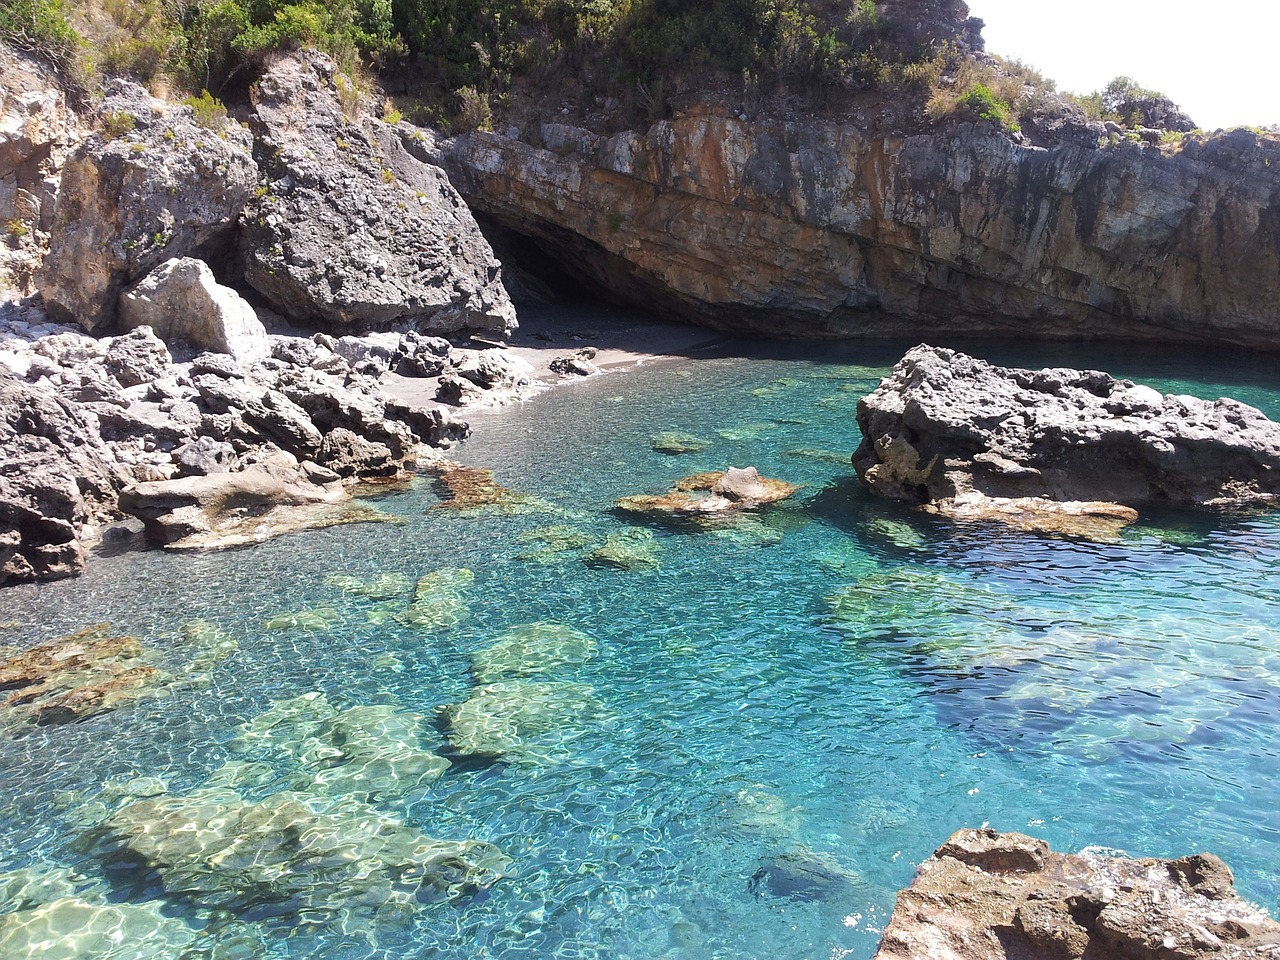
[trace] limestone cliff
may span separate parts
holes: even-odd
[[[1130,141],[1098,148],[1095,142],[1039,147],[1016,143],[987,124],[960,124],[912,135],[896,132],[873,111],[840,120],[803,117],[745,119],[725,109],[697,105],[645,129],[608,136],[553,122],[465,135],[440,143],[437,154],[468,203],[500,228],[531,239],[572,274],[612,292],[613,296],[723,330],[793,339],[941,332],[1132,338],[1280,346],[1280,142],[1240,131],[1187,141],[1177,153]]]

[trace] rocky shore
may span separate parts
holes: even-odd
[[[900,894],[876,960],[986,960],[1107,958],[1111,960],[1240,960],[1280,955],[1280,924],[1235,893],[1230,868],[1211,853],[1170,860],[1131,859],[1088,853],[1073,855],[1052,852],[1045,842],[1024,835],[981,829],[958,831],[921,866],[912,885]]]
[[[751,117],[720,104],[691,104],[647,127],[613,134],[551,122],[448,138],[351,108],[328,58],[305,51],[272,62],[237,116],[157,99],[129,81],[110,81],[93,115],[76,116],[43,68],[0,48],[0,222],[14,223],[0,255],[0,445],[0,585],[76,576],[100,540],[137,536],[175,550],[241,545],[308,527],[389,520],[365,497],[422,470],[436,472],[446,509],[479,509],[511,497],[488,470],[449,465],[443,453],[471,429],[460,417],[659,351],[647,331],[612,353],[592,330],[562,330],[542,344],[519,332],[502,265],[472,210],[515,261],[532,245],[582,288],[726,333],[815,339],[943,331],[1280,345],[1280,141],[1241,131],[1192,139],[1171,153],[1152,143],[1103,144],[1106,130],[1067,124],[1029,143],[972,122],[932,131],[898,131],[871,118]],[[858,407],[863,441],[852,462],[867,489],[957,519],[997,519],[1022,528],[1106,536],[1150,504],[1273,506],[1280,491],[1280,427],[1244,404],[1170,396],[1095,371],[1002,369],[950,350],[918,347]],[[1031,838],[969,830],[950,839],[903,894],[878,956],[1200,958],[1277,955],[1280,927],[1233,895],[1229,870],[1209,854],[1161,862],[1058,855]],[[304,768],[299,790],[254,800],[255,772],[233,762],[191,792],[128,795],[86,828],[86,842],[145,863],[169,890],[200,889],[214,907],[235,912],[246,889],[311,905],[357,898],[396,905],[471,896],[507,876],[508,855],[480,840],[440,841],[344,797],[338,775]],[[526,624],[477,659],[467,698],[442,708],[440,725],[456,754],[534,765],[563,717],[591,718],[600,706],[588,686],[522,675],[528,657],[574,664],[592,656],[596,641],[561,624]],[[29,726],[74,722],[186,680],[159,671],[136,640],[91,630],[5,659],[7,704]],[[448,763],[420,748],[430,722],[369,707],[338,708],[315,694],[278,704],[240,732],[252,747],[286,754],[310,736],[397,781],[438,779]],[[799,487],[733,467],[618,500],[615,509],[661,523],[707,523],[789,498]],[[454,625],[474,574],[449,567],[395,586],[397,622],[430,631]],[[653,532],[641,527],[594,543],[548,527],[544,552],[580,554],[584,564],[633,570],[657,566]],[[373,834],[383,838],[361,867],[302,854],[276,839],[283,824],[304,824],[331,847]],[[244,842],[267,853],[241,870],[208,867]],[[655,451],[696,452],[698,438],[670,432],[654,439]],[[664,350],[696,351],[707,333],[667,333]],[[757,889],[788,889],[777,863],[752,878]],[[201,656],[226,656],[218,637],[200,635]]]

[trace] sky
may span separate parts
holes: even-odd
[[[983,19],[987,52],[1022,61],[1057,81],[1059,90],[1086,93],[1099,89],[1117,75],[1127,75],[1144,86],[1165,93],[1203,129],[1248,125],[1262,126],[1280,124],[1280,0],[1070,0],[1048,3],[1038,0],[967,0],[972,15]]]

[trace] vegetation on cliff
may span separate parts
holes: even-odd
[[[981,24],[960,0],[708,0],[694,5],[675,0],[225,0],[12,0],[0,7],[0,37],[53,63],[85,87],[95,74],[127,76],[171,90],[235,98],[277,51],[309,46],[328,52],[362,92],[377,74],[391,93],[386,113],[454,131],[489,126],[496,116],[518,123],[567,112],[579,119],[603,108],[611,126],[633,126],[669,115],[679,104],[710,95],[750,114],[771,96],[793,97],[815,109],[842,110],[852,102],[871,101],[907,122],[986,121],[1012,135],[1024,130],[1041,143],[1045,116],[1081,131],[1091,122],[1111,121],[1133,130],[1191,131],[1195,125],[1163,96],[1124,76],[1086,97],[1059,94],[1053,83],[1028,66],[982,53]]]

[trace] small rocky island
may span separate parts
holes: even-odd
[[[1153,505],[1204,507],[1271,505],[1280,497],[1280,426],[1252,407],[1228,398],[1209,402],[1194,397],[1169,395],[1101,372],[1065,369],[1023,370],[996,366],[953,350],[921,345],[908,352],[876,390],[858,403],[858,423],[863,440],[851,459],[865,486],[875,494],[915,504],[956,519],[993,519],[1032,529],[1099,527],[1136,520],[1138,507]]]

